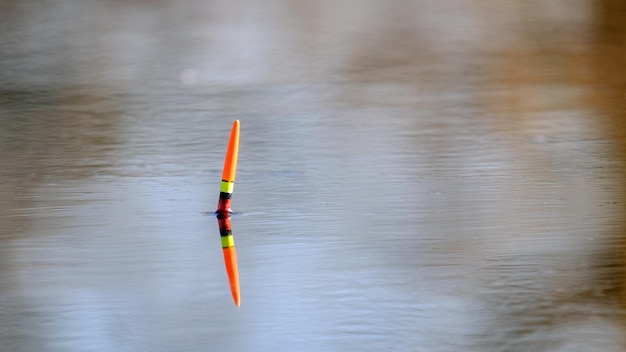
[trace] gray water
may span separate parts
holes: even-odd
[[[0,0],[0,351],[624,351],[624,163],[626,159],[625,9],[619,0],[486,2],[479,1],[192,1]],[[235,117],[241,121],[241,140],[232,223],[239,260],[242,306],[233,305],[224,268],[215,211],[228,132]]]

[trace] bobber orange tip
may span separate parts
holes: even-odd
[[[238,157],[239,141],[240,124],[239,120],[235,120],[233,124],[231,132],[228,146],[225,158],[224,166],[223,170],[222,179],[230,182],[234,182],[235,180]]]

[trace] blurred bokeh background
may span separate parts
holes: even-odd
[[[0,351],[625,351],[624,166],[626,155],[626,5],[622,0],[481,1],[477,0],[215,1],[181,0],[0,0]],[[242,307],[233,306],[225,273],[216,219],[210,214],[216,207],[223,159],[231,124],[235,117],[241,121],[241,145],[233,208],[241,213],[232,219],[241,277]]]

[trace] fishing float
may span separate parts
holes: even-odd
[[[230,207],[231,203],[232,192],[233,192],[238,158],[239,138],[240,124],[239,120],[235,120],[233,124],[225,158],[220,189],[219,199],[216,214],[228,214],[232,212]]]
[[[226,153],[220,189],[219,199],[217,209],[215,213],[217,217],[226,270],[233,299],[236,306],[240,307],[240,294],[239,277],[236,252],[230,219],[231,209],[231,199],[234,185],[238,155],[240,123],[239,120],[234,120]]]

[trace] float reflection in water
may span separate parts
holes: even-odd
[[[238,268],[236,251],[232,231],[230,218],[231,218],[229,214],[218,214],[217,216],[220,235],[224,258],[225,265],[230,287],[231,293],[236,306],[240,307],[240,292]]]

